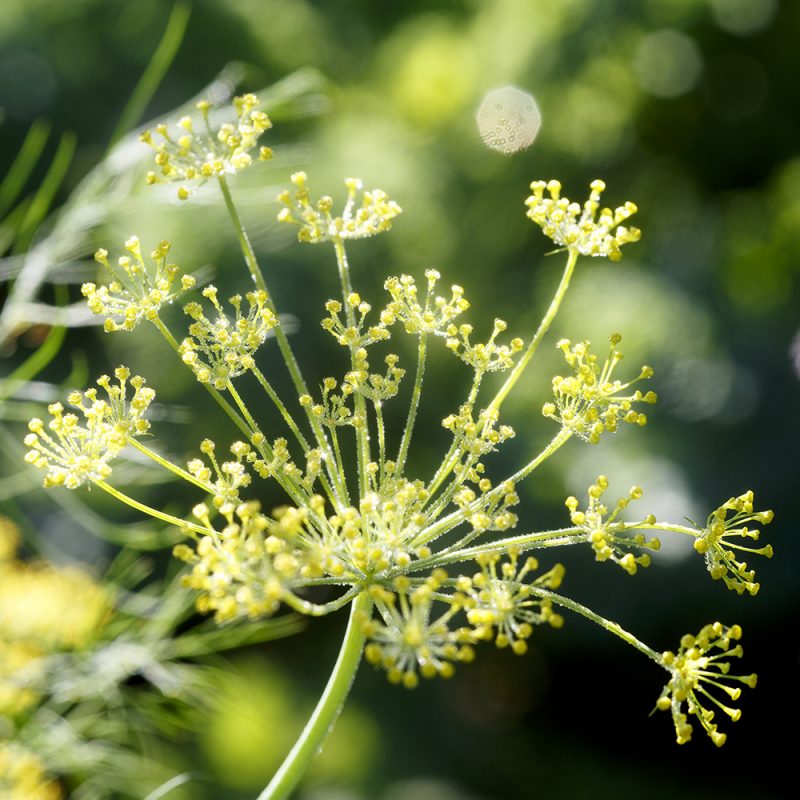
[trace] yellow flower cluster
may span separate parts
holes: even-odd
[[[306,175],[303,171],[292,174],[291,181],[296,188],[293,194],[287,190],[278,195],[278,201],[287,206],[278,213],[278,221],[299,225],[298,240],[307,243],[331,242],[372,237],[390,229],[393,219],[402,213],[402,209],[381,190],[363,191],[363,185],[360,179],[348,178],[345,182],[347,190],[347,199],[341,216],[332,217],[333,200],[328,196],[320,197],[315,206],[311,204]],[[361,206],[356,208],[357,198],[361,192]]]
[[[469,324],[456,325],[452,324],[447,327],[447,347],[463,361],[474,369],[477,375],[482,375],[487,372],[509,370],[513,365],[514,356],[523,349],[524,343],[522,339],[514,337],[508,345],[497,345],[496,337],[507,329],[506,321],[496,319],[489,339],[485,344],[481,343],[474,344],[470,342],[470,337],[473,331],[473,326]]]
[[[364,623],[365,632],[370,640],[365,649],[365,657],[367,661],[386,670],[389,681],[411,688],[417,687],[419,677],[430,678],[438,676],[447,678],[454,675],[454,662],[471,662],[474,658],[473,631],[465,626],[452,631],[448,623],[462,609],[463,595],[449,596],[447,603],[449,607],[437,617],[433,617],[433,604],[438,599],[437,592],[448,575],[442,570],[436,570],[424,582],[413,587],[406,577],[396,579],[394,592],[377,585],[372,586],[370,591],[384,622],[372,619]]]
[[[415,280],[409,275],[388,278],[383,286],[393,298],[381,315],[381,321],[389,326],[398,320],[409,334],[432,334],[444,336],[452,320],[469,308],[470,304],[463,296],[464,289],[457,285],[452,285],[450,299],[434,294],[436,285],[441,276],[437,270],[430,269],[425,272],[427,288],[424,304],[420,304],[418,297],[418,290]]]
[[[261,135],[273,126],[266,112],[258,110],[259,99],[251,93],[234,98],[233,103],[236,114],[235,123],[226,122],[214,131],[210,122],[211,105],[206,99],[195,104],[203,118],[198,127],[191,116],[183,116],[178,123],[180,131],[176,139],[171,136],[166,124],[156,125],[155,132],[147,130],[140,135],[141,140],[156,149],[155,162],[159,169],[146,175],[149,184],[166,181],[180,181],[184,183],[178,190],[178,197],[183,201],[191,195],[185,183],[192,183],[198,186],[211,178],[241,171],[253,163],[251,152],[257,145]],[[268,160],[273,156],[270,148],[262,146],[259,151],[259,160]]]
[[[640,240],[641,233],[638,228],[626,227],[621,224],[637,211],[636,205],[630,201],[612,211],[607,208],[600,209],[600,197],[606,186],[602,180],[595,180],[590,185],[590,198],[582,205],[560,196],[561,184],[556,180],[532,182],[530,186],[533,193],[526,201],[527,216],[543,229],[544,234],[560,246],[585,256],[604,256],[615,262],[622,258],[621,247],[626,244]],[[549,197],[544,196],[545,190],[549,193]]]
[[[131,372],[125,367],[119,367],[114,373],[119,385],[112,387],[109,376],[101,376],[96,383],[107,392],[108,400],[98,399],[96,388],[71,394],[67,400],[82,413],[85,425],[75,413],[65,413],[62,403],[51,404],[47,409],[54,418],[46,425],[41,419],[35,418],[28,423],[29,432],[23,442],[30,448],[25,457],[26,462],[47,471],[44,481],[45,487],[58,486],[75,489],[87,482],[104,481],[113,472],[110,463],[122,450],[129,439],[146,433],[150,425],[143,417],[156,393],[146,386],[143,378],[135,376],[128,381]],[[134,389],[130,401],[127,396],[128,384]]]
[[[598,365],[596,355],[590,352],[590,342],[585,341],[573,344],[567,339],[560,340],[557,345],[562,351],[567,364],[574,369],[575,375],[567,377],[555,376],[552,381],[555,403],[548,402],[543,407],[543,415],[559,422],[562,426],[590,443],[597,443],[604,431],[616,431],[620,420],[631,424],[646,425],[646,415],[633,409],[632,404],[640,402],[651,404],[656,402],[657,396],[652,390],[643,395],[638,389],[630,395],[620,395],[623,391],[641,380],[649,379],[654,374],[650,367],[644,366],[636,378],[625,383],[611,377],[623,355],[615,349],[621,338],[616,334],[610,337],[611,345],[610,353],[602,367]]]
[[[559,629],[563,624],[563,617],[553,611],[551,599],[536,594],[536,588],[557,589],[563,580],[564,568],[560,564],[529,582],[524,581],[529,573],[538,569],[538,560],[530,556],[519,565],[519,553],[513,549],[507,553],[507,561],[502,561],[502,553],[481,554],[477,559],[481,571],[470,578],[463,576],[457,580],[456,587],[467,596],[467,619],[475,628],[475,636],[479,639],[493,639],[499,648],[510,647],[517,655],[527,652],[527,640],[533,632],[533,626],[545,623]]]
[[[189,275],[181,275],[179,288],[172,288],[181,269],[176,265],[166,263],[171,243],[163,240],[150,255],[150,264],[144,260],[139,239],[135,235],[126,241],[124,246],[130,255],[119,257],[115,266],[110,263],[106,249],[97,250],[94,258],[111,273],[113,280],[108,286],[88,282],[83,284],[81,290],[91,311],[96,314],[106,316],[105,327],[106,332],[122,330],[131,331],[143,320],[156,320],[163,304],[169,304],[195,286],[195,278]]]
[[[34,754],[13,743],[0,743],[0,796],[5,800],[61,800],[63,793],[58,783],[48,778],[41,762]]]
[[[639,500],[643,494],[639,486],[632,487],[628,496],[618,499],[615,507],[609,514],[609,509],[602,501],[602,497],[608,487],[608,478],[601,474],[595,483],[589,487],[587,492],[589,500],[585,510],[579,510],[579,501],[573,496],[567,497],[565,504],[569,510],[572,523],[585,531],[587,541],[591,544],[597,561],[611,560],[631,575],[635,574],[639,566],[646,567],[650,565],[650,556],[646,553],[635,556],[628,550],[632,547],[645,548],[656,551],[662,546],[658,538],[647,540],[641,532],[629,537],[626,533],[626,523],[617,520],[618,515],[628,506],[631,500]],[[655,524],[655,517],[650,515],[644,519],[647,524]]]
[[[740,594],[746,591],[752,596],[758,593],[761,584],[754,581],[755,571],[748,568],[747,563],[738,559],[737,553],[773,557],[772,545],[756,548],[735,543],[734,540],[757,541],[761,531],[748,528],[746,524],[752,522],[763,525],[772,522],[773,514],[771,510],[756,512],[753,508],[753,492],[749,491],[742,495],[731,498],[709,515],[706,526],[694,543],[695,550],[704,555],[709,572],[714,580],[722,579],[726,586]]]
[[[39,695],[35,685],[42,668],[41,658],[49,653],[80,648],[94,640],[110,614],[110,598],[107,591],[85,573],[73,568],[57,568],[42,564],[26,564],[14,558],[19,539],[15,526],[7,519],[0,519],[0,550],[4,555],[0,560],[0,714],[17,714],[35,702]]]
[[[718,709],[736,722],[740,717],[741,711],[728,706],[710,691],[715,690],[726,695],[734,702],[741,696],[741,688],[725,684],[738,683],[754,688],[758,679],[755,674],[743,676],[729,674],[731,657],[742,657],[742,645],[731,646],[731,642],[740,640],[742,632],[738,625],[728,627],[716,622],[706,626],[695,636],[688,634],[683,637],[677,654],[669,651],[662,654],[662,662],[672,675],[655,705],[660,710],[671,710],[678,744],[684,744],[691,739],[692,727],[686,714],[695,716],[716,746],[722,746],[726,740],[726,734],[718,732],[718,727],[714,720]],[[705,707],[706,702],[714,707]]]
[[[182,359],[193,371],[201,383],[209,383],[217,389],[225,389],[230,380],[243,374],[255,366],[253,355],[266,339],[268,334],[278,324],[278,318],[268,306],[266,292],[260,290],[247,293],[246,298],[249,308],[246,314],[242,313],[242,297],[238,294],[228,299],[236,314],[232,322],[223,310],[217,298],[217,288],[208,285],[203,291],[203,296],[210,300],[218,316],[213,322],[206,317],[201,305],[195,301],[184,306],[184,312],[194,320],[189,329],[190,336],[184,339],[178,349]]]

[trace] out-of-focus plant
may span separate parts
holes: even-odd
[[[283,606],[317,617],[350,606],[350,616],[340,653],[323,694],[298,741],[259,798],[289,797],[338,717],[362,657],[408,689],[422,678],[448,677],[487,640],[522,655],[536,625],[563,626],[562,609],[576,612],[633,646],[668,673],[666,685],[655,707],[671,711],[678,743],[689,741],[694,721],[720,746],[727,735],[718,729],[719,716],[740,717],[732,704],[756,676],[730,674],[731,660],[742,655],[740,628],[715,622],[682,639],[676,653],[656,651],[617,624],[558,591],[566,571],[557,563],[542,571],[533,552],[574,545],[590,546],[597,560],[613,562],[633,576],[661,544],[653,532],[690,538],[712,577],[738,593],[759,591],[749,557],[772,554],[771,547],[753,546],[772,512],[755,510],[751,491],[725,501],[704,524],[661,522],[652,513],[628,519],[627,508],[643,494],[636,486],[610,507],[603,498],[610,482],[602,474],[588,489],[586,503],[566,498],[570,526],[515,534],[517,487],[571,439],[594,443],[623,424],[645,426],[644,406],[656,402],[656,393],[638,387],[654,373],[647,365],[625,379],[618,377],[620,336],[611,334],[608,355],[600,359],[587,342],[558,341],[567,371],[553,378],[553,397],[541,411],[557,425],[551,442],[508,475],[490,478],[491,455],[516,433],[500,421],[501,407],[547,336],[580,258],[621,259],[622,248],[638,240],[641,232],[627,224],[637,207],[629,201],[613,209],[602,206],[603,181],[593,181],[585,203],[570,202],[558,181],[533,181],[526,214],[566,256],[563,274],[538,328],[503,343],[507,322],[496,318],[485,342],[461,316],[471,307],[460,285],[438,294],[439,272],[428,269],[422,287],[409,275],[391,276],[384,283],[389,298],[376,309],[354,289],[347,249],[349,242],[389,232],[402,209],[380,189],[365,191],[360,180],[347,179],[345,208],[337,215],[332,197],[312,198],[305,172],[293,173],[278,220],[296,227],[299,242],[332,246],[342,297],[327,300],[321,326],[344,350],[344,374],[324,377],[312,390],[297,360],[227,182],[272,152],[258,143],[271,122],[254,95],[242,95],[229,108],[198,102],[197,113],[144,133],[141,139],[155,150],[155,165],[147,183],[178,182],[177,197],[188,201],[198,183],[217,182],[247,266],[247,292],[230,298],[228,311],[211,285],[183,308],[192,321],[184,335],[174,334],[163,314],[165,307],[194,289],[194,281],[175,264],[169,242],[143,243],[131,236],[118,257],[101,248],[96,255],[108,282],[89,282],[82,287],[91,311],[105,318],[106,331],[132,331],[151,323],[242,435],[223,457],[208,437],[199,444],[200,455],[182,467],[150,445],[147,411],[155,395],[144,379],[122,366],[87,390],[49,408],[50,419],[30,421],[26,461],[46,472],[45,486],[74,489],[91,484],[133,508],[180,530],[191,542],[174,547],[175,556],[190,565],[182,584],[196,593],[197,607],[223,625],[238,619],[261,621]],[[410,473],[408,463],[424,387],[437,383],[425,374],[429,347],[442,345],[469,368],[465,394],[441,422],[452,442],[424,480]],[[114,476],[115,460],[128,446],[204,496],[187,515],[175,515],[134,498]],[[391,338],[405,333],[416,341],[417,359],[402,431],[388,431],[383,408],[401,393],[406,372],[395,352],[380,352]],[[258,350],[274,337],[297,396],[287,404],[257,361]],[[255,478],[274,481],[286,494],[286,504],[269,512],[260,504]],[[261,388],[269,414],[247,402],[239,390],[245,377]],[[494,371],[508,374],[497,390],[484,379]],[[283,424],[287,435],[270,439],[265,430]],[[334,589],[335,600],[317,597]]]

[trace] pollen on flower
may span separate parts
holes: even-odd
[[[495,319],[492,334],[486,343],[473,343],[469,340],[473,330],[472,325],[464,324],[457,326],[453,324],[449,325],[447,331],[447,347],[463,361],[469,365],[480,375],[489,372],[506,370],[512,368],[514,356],[523,349],[524,343],[522,339],[514,337],[508,345],[499,345],[496,341],[497,336],[508,328],[504,320]]]
[[[130,373],[127,368],[121,367],[114,372],[119,384],[112,385],[109,376],[102,376],[97,382],[106,392],[108,399],[99,399],[97,390],[92,388],[83,393],[75,392],[69,396],[69,401],[83,416],[83,425],[78,415],[64,412],[64,406],[60,403],[51,404],[48,409],[53,418],[47,425],[37,417],[28,423],[29,432],[23,441],[29,449],[25,457],[26,462],[47,471],[44,481],[45,487],[58,486],[74,489],[85,483],[105,480],[113,472],[110,463],[121,451],[129,439],[146,433],[149,427],[144,415],[155,396],[154,391],[144,386],[144,378],[136,376],[128,381]],[[132,399],[127,398],[128,383],[134,388]]]
[[[551,599],[536,594],[538,588],[555,589],[560,586],[564,573],[563,565],[558,564],[547,572],[529,581],[524,580],[532,572],[538,569],[538,561],[532,557],[527,557],[520,566],[518,551],[511,549],[505,562],[501,553],[482,554],[477,560],[481,570],[471,578],[462,575],[457,581],[456,586],[466,597],[467,619],[475,629],[477,639],[493,639],[498,647],[510,647],[517,655],[527,652],[527,640],[532,633],[534,625],[547,624],[559,629],[563,624],[563,617],[553,611]]]
[[[691,739],[693,729],[686,714],[695,716],[716,746],[722,746],[726,740],[726,734],[720,733],[714,720],[719,710],[735,722],[741,717],[741,711],[725,704],[714,693],[727,695],[734,703],[741,695],[741,687],[729,685],[738,683],[754,688],[757,681],[757,675],[730,675],[730,658],[741,657],[743,652],[740,644],[730,645],[741,638],[742,631],[738,625],[728,627],[716,622],[706,626],[695,636],[688,634],[682,638],[678,652],[665,651],[661,657],[662,666],[670,672],[671,676],[656,704],[657,709],[671,711],[678,744],[684,744]]]
[[[771,558],[773,554],[772,546],[752,547],[737,543],[737,541],[757,541],[760,536],[760,529],[748,527],[748,523],[767,524],[774,518],[771,510],[759,512],[753,510],[753,492],[749,491],[741,495],[729,499],[709,515],[706,525],[694,543],[695,550],[704,556],[708,570],[714,580],[722,580],[728,588],[740,594],[746,591],[751,595],[757,594],[761,585],[754,580],[755,570],[749,569],[747,563],[741,559],[753,554]]]
[[[618,379],[612,379],[613,373],[623,354],[616,349],[621,337],[616,334],[610,337],[611,347],[609,355],[602,366],[598,365],[597,356],[590,352],[590,342],[585,341],[574,344],[564,338],[556,344],[562,351],[567,364],[574,370],[574,376],[555,376],[552,380],[555,402],[545,403],[542,410],[544,415],[557,421],[566,429],[591,443],[597,443],[605,431],[617,431],[619,421],[642,426],[647,422],[646,415],[633,409],[633,403],[655,404],[657,397],[651,390],[644,394],[638,389],[629,395],[621,393],[641,380],[649,379],[653,373],[650,367],[644,366],[636,378],[624,383]]]
[[[442,570],[436,570],[428,579],[412,588],[410,581],[405,577],[395,580],[395,592],[376,585],[370,590],[382,620],[372,619],[364,623],[368,641],[365,650],[365,657],[369,662],[386,670],[389,681],[410,688],[417,687],[420,678],[451,677],[455,670],[455,663],[472,661],[474,656],[472,631],[468,628],[450,628],[450,621],[461,610],[464,598],[461,594],[441,595],[436,592],[448,576]],[[446,608],[437,617],[434,611],[435,603]]]
[[[184,585],[199,592],[196,604],[200,613],[213,613],[217,622],[224,622],[241,617],[253,619],[270,615],[276,611],[298,575],[300,566],[292,554],[290,546],[284,538],[271,533],[274,523],[269,517],[261,513],[258,503],[224,503],[219,510],[224,525],[219,531],[212,525],[207,507],[200,505],[195,507],[194,515],[209,531],[198,540],[194,549],[186,544],[177,545],[173,551],[174,555],[191,566],[190,572],[182,578]]]
[[[640,230],[634,227],[627,228],[621,224],[637,211],[636,205],[629,201],[614,210],[600,207],[600,199],[606,184],[600,180],[593,181],[590,186],[590,198],[582,206],[560,195],[562,185],[556,180],[532,182],[530,186],[533,193],[525,202],[528,208],[527,216],[542,228],[544,234],[558,245],[583,255],[608,257],[611,261],[619,261],[622,256],[621,247],[630,242],[638,241],[641,236]],[[549,193],[549,197],[544,196],[545,191]]]
[[[231,379],[240,376],[255,366],[253,355],[266,339],[270,331],[278,325],[278,319],[268,305],[266,292],[260,290],[247,293],[246,298],[249,308],[245,314],[242,310],[242,297],[238,294],[228,300],[236,315],[232,320],[226,315],[217,298],[217,288],[208,285],[203,291],[203,295],[210,300],[216,312],[216,319],[209,321],[199,303],[193,302],[184,306],[184,312],[194,320],[189,329],[190,336],[184,339],[178,349],[183,360],[193,371],[200,382],[209,383],[217,389],[225,389]]]
[[[400,322],[408,334],[432,334],[446,337],[448,328],[454,319],[470,307],[470,303],[463,297],[464,289],[457,285],[452,285],[450,299],[435,294],[435,287],[441,276],[437,270],[429,269],[425,274],[427,281],[427,288],[424,301],[420,303],[418,296],[418,288],[413,278],[408,275],[388,278],[383,286],[393,298],[381,314],[381,321],[388,325]]]
[[[603,474],[588,489],[588,504],[584,510],[579,510],[578,500],[571,496],[566,499],[565,504],[569,510],[572,523],[585,531],[586,540],[591,544],[597,561],[613,561],[631,575],[635,574],[639,566],[644,567],[650,566],[650,554],[642,553],[636,556],[631,552],[631,548],[656,550],[660,550],[660,539],[654,538],[648,540],[641,532],[630,536],[626,523],[618,519],[620,512],[627,508],[631,501],[640,499],[643,491],[637,486],[632,487],[627,497],[620,498],[609,514],[609,507],[602,502],[602,497],[608,487],[608,479]]]
[[[158,169],[147,174],[148,184],[169,181],[182,181],[177,193],[180,200],[187,200],[191,192],[186,184],[198,186],[211,178],[241,171],[253,163],[252,153],[263,133],[271,128],[272,124],[267,114],[258,109],[259,100],[253,93],[233,98],[233,107],[236,115],[235,122],[226,122],[217,128],[211,126],[210,114],[211,106],[208,101],[199,101],[196,106],[202,117],[197,125],[190,115],[182,117],[178,123],[179,132],[172,136],[166,124],[158,124],[154,131],[147,130],[141,134],[140,139],[155,149],[155,163]],[[259,148],[258,160],[267,160],[273,156],[269,147]]]
[[[278,221],[298,225],[298,241],[312,243],[372,237],[390,229],[393,221],[403,210],[380,189],[364,191],[361,179],[350,178],[346,180],[347,198],[342,214],[336,217],[331,214],[333,202],[329,196],[323,196],[312,206],[307,185],[307,175],[303,172],[296,172],[290,178],[295,188],[293,192],[285,190],[277,198],[286,207],[278,213]],[[357,206],[359,193],[361,197],[361,205]]]
[[[124,243],[129,255],[121,256],[114,265],[108,258],[108,252],[103,249],[97,251],[94,258],[112,274],[111,284],[98,286],[94,283],[83,283],[81,290],[92,313],[106,317],[105,328],[107,332],[122,330],[131,331],[143,320],[156,320],[163,305],[171,303],[195,285],[195,278],[189,275],[180,276],[179,286],[174,286],[180,271],[178,265],[166,263],[171,244],[163,240],[150,255],[149,261],[144,259],[139,238],[134,236]]]

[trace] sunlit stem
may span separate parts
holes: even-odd
[[[95,485],[102,489],[115,498],[129,506],[152,517],[177,527],[183,531],[187,531],[202,535],[206,535],[210,532],[203,527],[158,510],[137,501],[108,484],[104,481],[96,481]]]
[[[304,452],[309,450],[310,446],[291,415],[271,385],[263,374],[257,367],[253,367],[251,371],[277,409],[297,440]],[[337,470],[327,437],[323,434],[321,443],[325,466],[331,483],[322,475],[320,479],[326,492],[337,507],[342,507],[342,498],[338,495],[341,491],[340,482],[340,474]]]
[[[654,530],[669,531],[689,535],[695,538],[702,536],[702,531],[689,527],[671,523],[661,523],[657,522],[653,523],[643,521],[635,523],[625,523],[625,529],[631,529]]]
[[[421,392],[425,368],[427,343],[427,333],[421,332],[419,340],[417,366],[407,418],[397,458],[396,475],[402,475],[412,436],[421,396]]]
[[[266,788],[262,791],[257,800],[283,800],[289,798],[326,740],[340,714],[360,663],[365,639],[363,620],[372,610],[372,600],[368,593],[362,591],[352,604],[347,628],[336,663],[318,703],[299,738],[286,758]]]
[[[628,643],[661,666],[663,666],[662,656],[615,622],[608,620],[585,606],[569,598],[539,587],[531,586],[531,593],[544,598],[549,598],[553,603],[577,613]]]
[[[363,589],[359,586],[353,587],[340,597],[333,601],[323,604],[316,604],[300,599],[295,594],[288,593],[282,598],[284,602],[294,610],[309,616],[323,616],[336,611],[342,608],[353,600]]]
[[[255,284],[267,294],[266,306],[277,317],[277,311],[260,268],[251,243],[235,205],[224,175],[218,179],[228,212],[236,232],[239,244],[249,271]],[[300,368],[287,337],[282,327],[279,325],[274,328],[276,339],[284,361],[298,395],[308,395],[309,391],[301,372]],[[320,447],[324,447],[321,436],[325,436],[318,422],[309,411],[307,415]]]
[[[514,386],[534,355],[557,313],[568,288],[569,284],[578,256],[578,250],[569,250],[568,259],[558,287],[547,311],[527,347],[488,408],[494,410],[499,409],[502,403]]]
[[[356,390],[354,403],[357,418],[361,419],[361,424],[356,426],[358,471],[360,496],[365,497],[368,487],[366,464],[370,461],[369,432],[365,397],[360,391]],[[348,327],[355,328],[356,324],[354,311],[347,299],[352,293],[352,289],[347,258],[343,240],[336,238],[334,243],[346,317]],[[351,345],[351,367],[355,371],[356,367],[355,350]]]
[[[207,383],[202,383],[204,387],[226,414],[234,423],[245,436],[250,436],[250,432],[245,422],[221,394],[221,393]],[[169,330],[160,318],[156,317],[152,322],[180,358],[178,343]]]
[[[378,436],[379,458],[380,474],[382,478],[384,474],[385,458],[385,429],[382,411],[382,401],[379,399],[374,402],[376,420],[376,424]]]
[[[477,498],[473,503],[462,509],[458,509],[424,530],[420,534],[413,542],[413,546],[419,546],[430,542],[465,521],[487,501],[499,497],[504,491],[502,484],[507,481],[502,481],[485,496]],[[572,436],[572,432],[563,427],[545,449],[527,464],[506,480],[516,483],[530,476],[533,471],[552,455]]]
[[[425,570],[447,564],[473,560],[479,555],[493,553],[503,553],[513,550],[523,552],[551,547],[585,543],[586,539],[585,530],[575,527],[571,527],[509,537],[466,548],[463,545],[486,532],[472,532],[453,545],[428,558],[414,561],[404,571],[414,571]],[[387,577],[393,577],[394,573],[390,572]]]
[[[458,444],[455,436],[449,449],[433,477],[427,489],[429,497],[429,502],[431,501],[442,484],[447,478],[454,468],[458,460]],[[466,404],[473,407],[482,378],[482,373],[476,372]]]
[[[137,449],[148,458],[174,474],[178,477],[196,486],[205,492],[209,493],[213,493],[213,487],[209,484],[199,479],[187,471],[179,467],[163,457],[148,448],[135,438],[128,438],[128,443]]]

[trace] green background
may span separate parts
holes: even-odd
[[[377,307],[386,275],[438,267],[447,282],[463,284],[478,334],[487,333],[495,316],[508,320],[511,335],[527,336],[548,303],[563,262],[523,213],[530,180],[558,176],[568,197],[582,202],[593,177],[605,179],[609,205],[635,200],[643,241],[626,247],[620,264],[584,260],[545,347],[505,410],[518,435],[496,462],[512,465],[549,439],[554,427],[539,414],[553,373],[562,368],[553,344],[561,336],[591,339],[601,351],[610,332],[623,334],[624,369],[652,363],[659,399],[646,430],[623,431],[594,447],[572,441],[522,493],[521,529],[565,524],[564,496],[581,495],[600,471],[610,476],[609,498],[638,482],[644,487],[643,513],[701,519],[730,495],[754,488],[757,508],[773,508],[777,517],[766,533],[777,557],[755,565],[763,588],[757,598],[737,597],[709,579],[699,558],[674,547],[633,579],[584,552],[566,553],[567,592],[637,633],[658,650],[674,648],[680,636],[716,619],[744,627],[744,672],[758,671],[759,687],[742,698],[743,717],[720,752],[703,736],[679,749],[667,714],[646,717],[661,689],[662,673],[628,648],[572,616],[562,631],[538,631],[525,658],[489,649],[448,683],[431,682],[410,693],[387,685],[382,675],[362,667],[346,715],[306,790],[305,798],[420,799],[785,797],[795,779],[796,733],[778,734],[780,723],[795,731],[798,711],[798,429],[800,214],[800,107],[796,101],[800,4],[783,0],[519,0],[386,3],[230,0],[194,3],[184,43],[145,116],[155,120],[221,79],[255,91],[299,69],[314,68],[315,102],[267,135],[277,159],[232,182],[280,310],[300,319],[300,333],[292,338],[308,376],[329,374],[336,347],[316,325],[323,303],[337,292],[332,251],[293,244],[291,232],[275,227],[275,195],[295,168],[308,170],[313,194],[343,195],[341,179],[352,174],[384,189],[405,208],[391,233],[349,249],[356,289]],[[60,200],[100,161],[116,122],[163,32],[171,5],[153,0],[5,0],[0,7],[0,175],[5,173],[33,119],[48,118],[57,132],[75,130],[79,145]],[[302,635],[237,654],[211,719],[200,736],[185,735],[172,757],[203,776],[185,797],[251,798],[288,746],[326,678],[345,620],[341,616],[311,623]],[[241,286],[244,272],[218,203],[175,205],[136,184],[71,256],[79,272],[93,274],[89,254],[101,244],[113,251],[134,231],[146,243],[169,237],[176,261],[190,270],[209,265],[222,294]],[[69,332],[64,355],[44,376],[57,384],[85,368],[86,381],[122,362],[147,376],[176,421],[157,431],[165,448],[188,458],[202,436],[233,437],[221,420],[218,431],[191,375],[174,370],[173,356],[148,333],[110,336],[85,328]],[[477,133],[474,112],[487,90],[512,83],[536,95],[543,126],[532,148],[508,157],[485,148]],[[438,424],[469,375],[442,351],[433,356],[411,469],[424,476],[448,439]],[[40,494],[21,503],[45,554],[56,559],[61,549],[100,565],[109,558],[109,548],[63,520]],[[192,503],[179,486],[143,487],[153,503]],[[9,369],[36,346],[35,330],[5,354]],[[96,509],[113,516],[118,510],[95,497]],[[267,353],[265,370],[279,370],[275,352]]]

